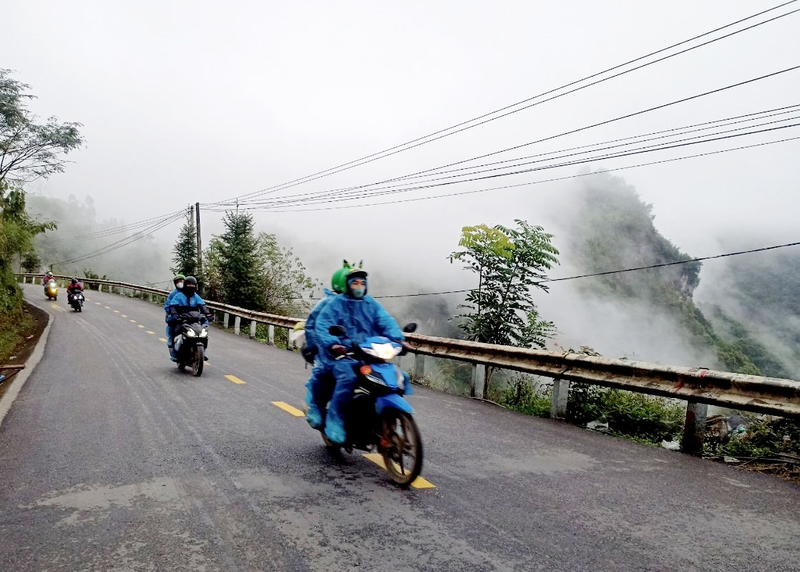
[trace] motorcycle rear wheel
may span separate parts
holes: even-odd
[[[403,488],[408,488],[421,473],[423,461],[423,447],[420,433],[412,416],[405,412],[394,410],[389,410],[384,414],[383,425],[383,438],[387,445],[382,451],[384,463],[391,479]]]
[[[192,364],[192,373],[195,377],[199,377],[202,374],[204,365],[204,347],[202,344],[198,344],[195,348],[194,357],[194,361]]]

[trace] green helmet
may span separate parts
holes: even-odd
[[[331,285],[334,292],[341,294],[345,292],[347,288],[347,273],[355,268],[345,260],[343,262],[343,266],[335,271],[332,277]]]
[[[175,283],[179,281],[180,280],[184,280],[185,282],[185,277],[183,274],[179,273],[173,277],[173,283]]]

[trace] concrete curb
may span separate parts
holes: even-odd
[[[51,313],[45,310],[48,317],[48,321],[36,346],[33,352],[26,362],[26,367],[10,381],[10,386],[0,400],[0,426],[22,388],[27,380],[34,371],[44,354],[45,349],[54,317]]]

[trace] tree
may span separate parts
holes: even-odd
[[[549,290],[542,282],[547,276],[544,272],[557,263],[558,250],[550,243],[553,235],[546,233],[541,226],[533,226],[523,220],[515,220],[517,227],[513,229],[498,225],[494,227],[483,225],[463,228],[459,245],[464,249],[450,254],[451,262],[457,260],[465,262],[465,268],[478,274],[478,287],[470,291],[463,306],[469,312],[458,317],[466,319],[460,326],[469,339],[481,342],[524,347],[544,347],[547,338],[551,337],[554,327],[552,323],[540,320],[533,298],[533,289]]]
[[[262,284],[265,297],[265,311],[286,315],[296,315],[308,310],[307,303],[303,300],[310,296],[317,284],[313,279],[307,276],[305,268],[299,258],[294,255],[292,250],[279,247],[276,235],[260,232],[259,237],[258,258],[263,280]]]
[[[84,143],[79,131],[80,124],[72,122],[61,123],[54,117],[49,117],[45,123],[38,123],[36,118],[24,105],[25,101],[35,97],[26,91],[31,87],[10,77],[11,71],[0,67],[0,182],[7,178],[18,183],[27,182],[64,171],[65,159],[61,156],[80,147]]]
[[[489,227],[485,225],[463,227],[459,245],[463,249],[450,254],[450,261],[463,261],[465,268],[478,274],[478,286],[469,292],[461,308],[469,311],[456,317],[464,319],[459,326],[470,340],[494,344],[544,348],[547,340],[553,336],[555,329],[554,323],[541,319],[533,299],[533,291],[537,289],[547,292],[547,286],[541,282],[546,278],[545,272],[557,263],[558,250],[551,244],[552,235],[539,226],[533,226],[522,220],[515,220],[517,227],[512,229],[500,225]],[[484,397],[488,391],[491,370],[487,370],[487,381],[484,385]]]
[[[252,215],[227,212],[224,218],[226,233],[213,237],[204,253],[204,270],[206,277],[206,297],[230,304],[256,310],[287,315],[297,314],[308,310],[306,299],[318,284],[306,274],[306,268],[290,249],[280,248],[276,235],[265,233],[255,233]]]
[[[35,266],[38,260],[32,240],[36,235],[55,228],[55,224],[51,222],[38,223],[26,213],[23,183],[64,171],[65,161],[61,155],[79,147],[83,141],[79,133],[77,123],[60,123],[52,117],[42,124],[36,122],[36,118],[23,104],[34,96],[26,92],[29,86],[11,78],[9,70],[0,68],[0,312],[11,314],[21,311],[22,305],[22,296],[13,274],[13,261],[18,260],[28,268]]]
[[[173,261],[175,266],[170,269],[175,274],[182,274],[185,276],[194,276],[201,280],[198,276],[196,230],[195,224],[191,209],[188,209],[186,221],[180,230],[178,237],[173,250]]]
[[[16,259],[29,265],[38,259],[36,255],[33,240],[36,235],[55,228],[55,224],[51,222],[42,223],[35,221],[30,217],[25,209],[25,192],[19,187],[0,179],[0,311],[7,313],[13,313],[21,309],[22,297],[13,274],[13,264]]]
[[[259,239],[255,234],[253,216],[246,213],[226,212],[223,221],[226,230],[221,236],[212,238],[210,248],[213,258],[207,262],[216,266],[213,271],[209,267],[209,276],[213,275],[216,282],[215,287],[225,303],[253,310],[262,310],[265,306],[263,279],[259,257]]]

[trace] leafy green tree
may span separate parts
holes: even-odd
[[[307,275],[306,268],[298,257],[294,255],[292,250],[279,247],[276,235],[260,232],[258,254],[259,266],[262,276],[262,286],[265,298],[265,311],[285,315],[295,315],[307,310],[307,301],[315,288],[319,284]]]
[[[553,324],[540,319],[533,297],[533,290],[549,291],[542,281],[548,276],[544,273],[558,263],[558,251],[551,243],[553,235],[546,233],[542,227],[532,225],[522,220],[516,220],[517,228],[481,225],[463,228],[459,245],[463,249],[450,254],[450,260],[464,262],[465,268],[478,274],[478,287],[470,291],[463,306],[468,312],[458,317],[465,319],[460,325],[468,339],[488,343],[529,347],[544,347],[554,330]]]
[[[56,227],[52,222],[39,223],[33,220],[26,211],[23,183],[63,171],[65,162],[62,155],[79,147],[83,142],[76,123],[60,123],[53,116],[44,123],[39,123],[26,107],[25,102],[33,98],[27,91],[30,86],[10,78],[10,70],[0,69],[0,312],[10,314],[22,311],[22,296],[13,274],[13,263],[18,260],[28,266],[34,266],[37,261],[33,240],[36,235]]]
[[[0,311],[8,313],[15,313],[21,309],[22,296],[13,273],[13,265],[15,260],[22,260],[29,263],[34,261],[36,257],[33,241],[35,236],[49,229],[55,228],[55,224],[51,222],[40,223],[33,220],[25,210],[25,192],[18,186],[0,180]]]
[[[170,269],[175,274],[181,273],[186,276],[195,276],[200,280],[198,273],[198,264],[196,233],[196,228],[191,209],[187,213],[186,220],[179,232],[178,237],[173,249],[173,261],[175,266]]]
[[[26,91],[31,87],[10,77],[10,70],[0,68],[0,182],[8,178],[17,182],[27,182],[63,171],[66,162],[62,155],[80,147],[84,143],[79,131],[80,124],[72,122],[62,123],[52,116],[43,123],[39,123],[26,107],[25,102],[35,97]]]
[[[483,225],[463,227],[459,245],[463,249],[450,254],[450,260],[464,262],[464,267],[478,275],[478,287],[470,291],[461,307],[468,311],[456,317],[464,319],[459,325],[469,340],[495,344],[544,348],[548,339],[555,334],[555,326],[552,322],[541,319],[533,299],[534,290],[548,291],[547,286],[541,282],[546,278],[545,272],[558,262],[558,251],[551,243],[553,235],[546,233],[542,227],[532,225],[522,220],[515,220],[517,226],[511,229],[501,225],[491,227]],[[484,397],[488,392],[492,372],[490,368],[484,386]]]

